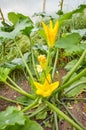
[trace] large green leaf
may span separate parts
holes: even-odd
[[[30,22],[29,24],[27,19],[23,20],[22,22],[18,23],[15,25],[15,29],[11,32],[8,32],[0,31],[0,37],[3,37],[5,40],[5,38],[9,39],[13,39],[19,34],[21,34],[21,30],[23,30],[27,27],[28,27],[32,26]]]
[[[0,130],[43,130],[43,128],[36,122],[31,120],[27,117],[26,117],[22,111],[20,111],[15,107],[8,107],[5,111],[1,112],[0,113]]]
[[[27,118],[25,124],[23,125],[17,125],[17,124],[14,126],[9,126],[5,129],[3,130],[43,130],[43,129],[38,123]]]
[[[5,110],[7,111],[0,112],[0,130],[2,130],[6,128],[7,126],[11,125],[15,125],[16,123],[20,125],[24,125],[25,121],[25,119],[24,114],[15,107],[9,107]]]
[[[73,33],[68,35],[64,37],[63,37],[56,42],[56,45],[58,48],[62,48],[66,50],[64,51],[71,52],[75,52],[79,50],[80,48],[79,47],[79,43],[81,39],[81,36],[77,33]]]
[[[10,69],[6,68],[0,67],[0,80],[1,82],[5,82],[9,73],[10,73]]]

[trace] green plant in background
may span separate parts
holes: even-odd
[[[31,120],[33,116],[37,118],[35,119],[43,119],[47,118],[47,111],[50,111],[52,113],[51,116],[54,117],[54,129],[58,130],[58,122],[61,118],[65,120],[71,124],[75,129],[80,130],[85,130],[85,129],[79,121],[71,114],[70,114],[69,110],[65,107],[70,117],[65,114],[61,109],[64,106],[62,100],[64,101],[65,98],[70,98],[77,95],[86,88],[86,68],[81,66],[86,57],[86,48],[83,47],[80,43],[82,37],[77,33],[73,33],[67,34],[63,36],[62,37],[62,33],[60,37],[60,28],[63,22],[71,17],[73,14],[83,10],[86,6],[81,6],[80,8],[75,11],[69,12],[71,13],[63,14],[56,22],[50,21],[49,27],[45,22],[42,22],[43,30],[43,36],[45,32],[45,40],[47,43],[36,46],[32,39],[31,40],[31,35],[33,27],[33,23],[27,17],[20,14],[16,14],[12,12],[10,13],[9,14],[9,19],[13,24],[13,30],[10,32],[6,32],[1,30],[0,34],[1,38],[5,41],[6,39],[10,41],[10,39],[17,50],[18,55],[16,64],[20,61],[26,69],[27,71],[26,77],[30,85],[31,90],[29,93],[25,91],[12,80],[10,76],[11,70],[12,72],[11,67],[4,66],[0,67],[0,81],[4,83],[14,90],[22,94],[25,97],[15,100],[7,99],[6,97],[0,96],[2,99],[16,103],[18,103],[22,105],[22,109],[18,111],[18,108],[14,107],[8,107],[5,112],[0,112],[0,129],[2,130],[6,130],[10,129],[17,130],[21,129],[22,130],[34,130],[32,129],[42,130],[43,128],[37,123]],[[81,49],[82,47],[82,50],[78,59],[78,61],[70,67],[69,71],[63,79],[62,83],[60,83],[59,78],[59,72],[57,76],[56,71],[58,70],[57,67],[57,63],[59,59],[59,50],[64,49],[67,55],[67,53],[75,52]],[[25,36],[25,40],[28,39],[27,40],[29,44],[28,46],[27,44],[28,49],[22,49],[24,46],[21,47],[20,43],[19,45],[19,40],[21,44],[22,36]],[[55,77],[56,75],[57,77],[56,81],[55,82]],[[41,48],[46,47],[46,50]],[[22,41],[25,46],[25,42]],[[16,61],[14,57],[14,62]],[[28,114],[27,116],[27,112],[29,112]]]

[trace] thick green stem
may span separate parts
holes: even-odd
[[[84,58],[86,55],[86,50],[85,50],[79,60],[76,64],[72,69],[69,73],[68,71],[68,73],[63,81],[63,84],[67,82],[69,80],[72,75],[77,69],[84,59]]]
[[[6,101],[14,103],[19,103],[16,101],[11,99],[5,98],[7,97],[0,96],[0,98]]]
[[[55,106],[49,102],[47,101],[45,101],[45,102],[51,110],[55,111],[58,115],[59,115],[65,120],[68,122],[78,130],[84,130],[82,128],[71,119],[61,111]]]
[[[66,106],[64,102],[61,102],[61,103],[64,107],[73,120],[84,130],[85,130],[84,126],[82,126],[82,125],[74,116]]]
[[[59,130],[58,127],[58,121],[57,114],[58,113],[54,112],[54,118],[55,126],[55,130]]]
[[[15,41],[15,43],[16,45],[19,53],[22,59],[23,63],[24,63],[29,75],[33,82],[34,82],[34,79],[30,70],[27,64],[21,51],[19,47]]]
[[[54,78],[55,72],[57,63],[58,57],[58,48],[57,50],[55,60],[53,69],[52,74],[52,81]]]
[[[23,109],[22,112],[25,112],[33,108],[38,102],[38,97],[33,103]]]
[[[29,94],[26,92],[22,90],[20,90],[17,88],[13,86],[6,81],[5,84],[7,85],[14,90],[28,97],[32,99],[34,99],[34,96],[30,94]]]
[[[17,88],[26,95],[30,96],[31,99],[35,99],[33,98],[35,97],[25,91],[16,84],[12,79],[8,76],[9,81]]]
[[[66,83],[64,84],[60,87],[59,87],[55,93],[61,91],[66,88],[70,86],[68,85],[70,85],[77,80],[79,80],[81,77],[86,75],[86,68],[83,70],[73,78]]]
[[[47,60],[47,67],[51,65],[51,56],[50,58],[51,54],[50,56],[51,50],[51,48],[48,49]]]
[[[17,88],[21,91],[25,91],[21,89],[12,79],[8,76],[9,81]]]

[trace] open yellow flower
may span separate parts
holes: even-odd
[[[42,24],[47,38],[48,45],[49,47],[53,47],[55,43],[56,37],[58,32],[58,28],[59,26],[58,21],[56,22],[54,28],[52,22],[50,19],[50,27],[48,27],[43,21]]]
[[[40,95],[44,97],[46,97],[50,96],[55,89],[59,86],[59,81],[52,83],[51,84],[51,80],[50,73],[45,80],[46,81],[42,84],[38,83],[39,82],[34,82],[34,86],[35,84],[37,91],[36,89],[36,94]]]

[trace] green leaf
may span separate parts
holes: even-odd
[[[0,112],[0,130],[2,130],[6,128],[7,126],[11,125],[15,125],[16,123],[20,125],[24,125],[25,121],[25,119],[24,114],[15,107],[9,107],[5,110],[7,111]]]
[[[66,36],[61,38],[61,39],[56,42],[56,47],[65,49],[65,51],[70,52],[75,52],[79,50],[80,48],[79,47],[79,43],[81,39],[81,36],[77,33],[74,33],[70,34]]]
[[[5,40],[5,38],[9,39],[13,39],[18,35],[22,33],[21,31],[23,31],[26,27],[30,28],[29,27],[31,28],[32,27],[32,23],[30,23],[29,24],[28,19],[24,19],[26,20],[22,20],[19,24],[18,22],[15,26],[15,29],[14,30],[10,32],[0,31],[0,38],[4,38]]]
[[[8,74],[9,76],[10,70],[11,69],[0,67],[0,80],[1,82],[5,82],[7,78]]]
[[[22,70],[24,67],[20,65],[16,64],[12,64],[12,63],[5,62],[4,64],[4,68],[5,67],[9,68],[12,72],[12,70],[18,69]],[[3,65],[2,64],[2,66],[3,66]]]
[[[28,22],[32,23],[32,20],[28,17],[30,16],[26,16],[20,13],[10,12],[9,11],[8,16],[9,21],[11,21],[14,25],[19,22],[24,21],[22,20],[28,19]]]
[[[27,120],[24,127],[22,127],[24,128],[20,130],[43,130],[43,129],[37,122],[29,120]],[[18,130],[19,130],[19,129],[18,128]]]
[[[83,11],[86,7],[86,5],[80,5],[78,8],[78,9],[72,11],[62,15],[62,17],[61,15],[59,19],[58,20],[60,25],[66,20],[71,19],[73,15],[74,14],[78,13],[82,13]]]
[[[17,125],[17,124],[14,126],[10,126],[6,129],[4,130],[43,130],[43,129],[37,122],[30,120],[27,118],[26,117],[26,121],[24,125]]]
[[[14,24],[16,24],[17,23],[19,19],[16,13],[14,12],[9,12],[8,15],[8,19]]]
[[[86,77],[81,78],[79,81],[77,81],[71,85],[68,89],[65,89],[66,96],[69,97],[73,97],[77,96],[82,92],[84,91],[82,90],[86,90]]]

